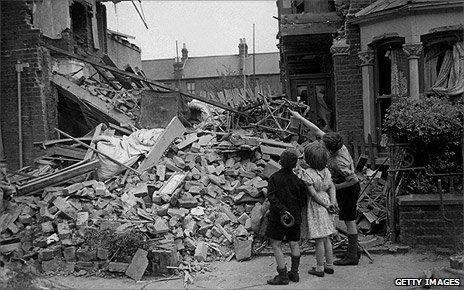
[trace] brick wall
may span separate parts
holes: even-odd
[[[463,232],[463,208],[462,204],[451,204],[445,205],[445,214],[447,218],[451,218],[455,223],[456,228],[456,232],[454,232],[452,225],[442,219],[440,207],[439,203],[428,205],[411,205],[399,206],[399,242],[412,246],[423,245],[433,247],[437,246],[446,247],[454,247],[454,237],[458,242],[462,238]]]
[[[336,130],[346,137],[348,134],[363,135],[363,114],[362,91],[362,75],[358,53],[360,50],[360,31],[359,26],[351,24],[347,22],[345,26],[345,33],[346,43],[349,47],[348,52],[343,54],[333,54],[335,103],[336,107]],[[373,2],[372,0],[351,0],[347,20],[353,17],[355,13]]]
[[[23,144],[23,155],[24,165],[29,165],[38,154],[32,143],[53,137],[52,130],[57,124],[56,98],[50,93],[49,73],[50,57],[48,50],[39,46],[41,39],[40,31],[31,27],[31,6],[25,1],[0,1],[1,18],[1,100],[0,117],[5,155],[8,168],[15,169],[19,167],[19,151],[17,109],[17,79],[15,65],[18,59],[24,63],[29,63],[30,68],[25,68],[21,75]]]

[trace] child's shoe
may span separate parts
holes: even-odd
[[[300,256],[291,256],[291,269],[288,273],[289,280],[293,282],[299,282],[299,275],[298,271],[300,260]]]
[[[288,275],[286,266],[282,269],[277,268],[278,276],[277,274],[274,278],[267,281],[267,284],[272,285],[288,285],[289,283],[289,277]]]
[[[332,268],[324,267],[324,272],[328,274],[334,274],[334,269]]]
[[[313,268],[309,270],[308,273],[312,275],[314,275],[320,277],[324,277],[324,271],[318,271],[317,272],[316,267],[311,267]]]

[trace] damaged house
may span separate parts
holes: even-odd
[[[76,93],[79,87],[62,76],[71,74],[74,78],[87,77],[110,80],[115,78],[97,67],[53,52],[46,46],[51,46],[70,53],[83,55],[99,63],[120,68],[132,73],[141,71],[140,48],[129,42],[130,36],[107,30],[105,6],[98,0],[85,0],[62,1],[54,0],[39,0],[37,1],[1,1],[1,69],[0,158],[5,159],[9,168],[18,168],[31,163],[38,153],[33,143],[51,139],[56,136],[53,129],[59,127],[73,134],[83,134],[105,119],[119,125],[132,121],[119,112],[112,110],[105,100],[98,100],[90,105],[78,97],[85,99],[86,94]]]

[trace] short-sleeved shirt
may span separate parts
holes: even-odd
[[[358,182],[358,178],[355,172],[354,164],[351,156],[347,148],[343,145],[337,152],[329,154],[328,162],[327,166],[330,171],[334,183],[340,183],[353,180]]]

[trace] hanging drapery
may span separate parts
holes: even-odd
[[[445,55],[437,79],[432,87],[432,90],[438,93],[450,95],[456,95],[460,94],[464,92],[464,42],[458,42],[453,46],[453,50],[448,50]]]
[[[388,52],[388,56],[391,61],[391,94],[399,96],[407,95],[407,79],[404,72],[400,68],[399,63],[401,62],[401,58],[403,53],[403,51],[399,49],[395,49]]]

